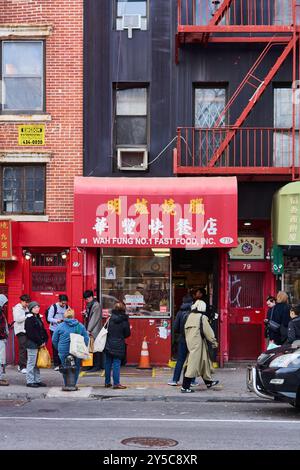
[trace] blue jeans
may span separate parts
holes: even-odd
[[[184,363],[188,354],[188,351],[187,346],[185,342],[179,341],[178,346],[177,356],[177,360],[176,365],[174,370],[173,379],[174,382],[179,382]],[[195,383],[196,379],[194,378],[193,378],[191,383]]]
[[[120,375],[121,359],[112,356],[108,353],[106,353],[105,356],[105,384],[107,385],[111,383],[111,372],[113,369],[113,381],[114,385],[119,385],[120,383]]]
[[[39,368],[36,367],[36,363],[38,351],[38,349],[27,349],[27,363],[26,370],[27,368],[26,380],[27,384],[38,383],[42,382],[41,381]]]
[[[74,358],[75,360],[76,371],[75,372],[75,384],[77,384],[78,379],[80,371],[81,361],[82,360],[78,358]],[[58,354],[62,365],[64,366],[65,364],[65,359],[71,354],[67,353],[60,353]],[[66,378],[65,374],[63,374],[64,383],[66,386]]]
[[[179,341],[178,346],[177,356],[177,360],[176,365],[174,370],[173,379],[174,382],[179,382],[184,363],[186,359],[188,352],[187,346],[185,342],[181,341]]]

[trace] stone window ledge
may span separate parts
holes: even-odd
[[[28,215],[30,214],[24,215],[17,215],[7,214],[5,215],[0,215],[0,221],[3,220],[8,220],[24,222],[48,222],[50,216],[46,215]]]
[[[54,28],[50,25],[40,24],[42,25],[34,24],[2,24],[0,27],[0,39],[28,38],[29,39],[41,38],[50,36]]]
[[[20,122],[44,122],[51,121],[51,115],[49,114],[1,114],[0,117],[0,123],[3,122],[9,123]]]
[[[0,152],[0,164],[3,163],[49,163],[51,160],[53,154],[46,152],[14,152]]]

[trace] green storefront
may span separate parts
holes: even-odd
[[[289,294],[290,298],[293,303],[300,301],[300,182],[294,182],[286,185],[276,192],[273,199],[272,214],[272,223],[273,255],[272,265],[274,274],[278,275],[282,274],[281,281],[282,280],[281,288]],[[281,267],[282,261],[284,266]]]

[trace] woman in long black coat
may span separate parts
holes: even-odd
[[[130,328],[128,316],[125,310],[125,305],[121,302],[117,302],[112,312],[108,326],[108,331],[105,349],[105,387],[111,387],[111,373],[113,370],[113,389],[124,389],[127,387],[120,384],[120,368],[122,360],[125,356],[126,350],[125,338],[130,337]]]
[[[268,311],[268,320],[273,320],[281,326],[276,330],[271,328],[270,324],[268,324],[268,334],[270,342],[274,343],[277,345],[282,345],[287,339],[288,326],[290,319],[290,306],[288,303],[288,296],[284,291],[279,291],[276,298],[276,305]]]

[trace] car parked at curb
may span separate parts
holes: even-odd
[[[258,358],[255,366],[248,366],[247,375],[247,383],[248,389],[255,392],[259,397],[271,400],[287,402],[293,406],[300,409],[300,341],[296,341],[291,345],[284,345],[280,347],[268,350],[262,353]]]

